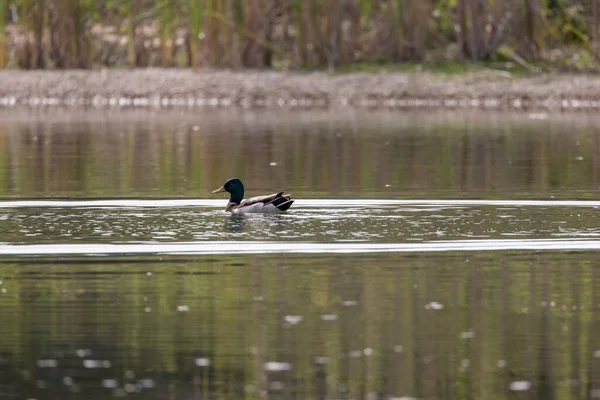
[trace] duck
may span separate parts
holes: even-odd
[[[270,195],[258,196],[243,200],[244,194],[244,186],[241,180],[237,178],[229,178],[219,189],[213,190],[213,194],[224,192],[230,193],[230,198],[225,209],[226,212],[237,213],[253,213],[284,212],[290,208],[294,201],[289,194],[285,195],[284,192],[275,193]]]

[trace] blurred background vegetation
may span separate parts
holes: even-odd
[[[531,70],[555,68],[563,70],[596,70],[599,65],[598,48],[599,0],[0,0],[0,68],[38,69],[43,68],[83,68],[120,66],[141,67],[155,66],[170,67],[264,68],[291,69],[352,67],[405,62],[435,64],[467,60],[498,63],[500,67],[514,66]]]

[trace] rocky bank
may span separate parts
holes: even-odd
[[[512,75],[504,71],[489,70],[454,75],[424,72],[355,73],[331,74],[323,72],[223,71],[197,71],[182,69],[107,69],[103,70],[27,71],[0,70],[0,107],[30,106],[35,107],[63,106],[104,108],[113,107],[205,107],[280,108],[295,109],[318,108],[322,109],[349,108],[403,109],[412,108],[516,110],[583,110],[594,111],[600,109],[600,77],[592,75],[544,74],[522,77]]]

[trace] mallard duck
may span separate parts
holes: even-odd
[[[282,212],[288,210],[294,201],[289,195],[285,195],[281,192],[274,194],[262,196],[258,196],[243,200],[244,192],[244,186],[241,180],[237,178],[231,178],[224,183],[219,189],[213,191],[212,193],[229,192],[230,198],[225,210],[226,212],[239,213],[254,213],[277,212]]]

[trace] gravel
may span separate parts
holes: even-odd
[[[185,69],[104,69],[100,70],[36,71],[0,70],[0,107],[31,106],[39,107],[60,106],[107,108],[112,107],[188,107],[213,107],[329,109],[346,108],[402,109],[411,108],[519,110],[600,110],[600,77],[590,75],[546,74],[524,77],[513,76],[504,71],[487,70],[456,75],[410,72],[330,74],[323,72],[297,72],[204,70],[196,71]]]

